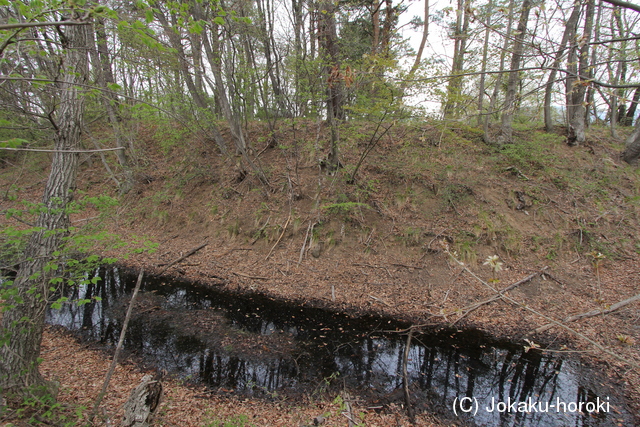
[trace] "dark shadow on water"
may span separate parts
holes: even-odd
[[[376,317],[352,318],[347,315],[273,300],[259,295],[246,296],[230,295],[190,281],[147,277],[137,300],[125,342],[125,349],[147,365],[166,370],[179,377],[203,383],[219,392],[231,392],[270,397],[303,393],[318,393],[337,387],[346,387],[374,406],[403,401],[402,365],[406,336],[392,332],[408,327],[392,320]],[[634,421],[622,399],[575,359],[545,355],[536,351],[526,352],[522,346],[493,340],[478,331],[440,330],[415,336],[409,352],[408,367],[412,400],[418,410],[436,412],[450,419],[490,426],[586,426],[633,425]],[[47,322],[74,330],[84,339],[112,346],[118,341],[121,326],[136,279],[131,272],[115,268],[100,272],[101,282],[66,291],[71,300],[100,296],[100,301],[81,305],[67,303],[61,310],[49,310]],[[600,408],[600,413],[586,410]]]

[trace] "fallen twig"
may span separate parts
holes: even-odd
[[[390,307],[392,307],[391,305],[381,299],[371,295],[369,295],[370,298],[381,303]]]
[[[272,253],[275,248],[279,243],[284,235],[290,221],[291,217],[291,215],[289,215],[287,220],[284,226],[281,234],[276,242],[271,249],[268,254],[265,258],[265,262],[270,257]]]
[[[595,341],[574,329],[526,305],[519,302],[505,294],[501,294],[501,298],[542,318],[553,324],[558,326],[581,338],[595,347],[599,350],[617,359],[638,370],[640,370],[640,366],[639,364],[613,352]],[[482,284],[496,293],[499,291],[479,277],[474,273],[460,261],[452,255],[448,249],[446,251],[457,264],[461,266],[463,271],[465,271]]]
[[[391,265],[408,268],[409,269],[416,269],[421,270],[425,268],[423,267],[411,265],[407,265],[399,263],[391,263]]]
[[[204,247],[208,245],[207,241],[199,246],[191,250],[186,254],[180,257],[166,265],[158,274],[160,275],[174,265],[180,262],[190,256],[194,254],[198,251]]]
[[[393,276],[386,267],[382,266],[367,264],[353,263],[352,265],[356,266],[360,266],[373,268],[382,269],[386,271],[388,275],[392,278],[394,278]]]
[[[304,254],[309,234],[315,224],[310,222],[308,226],[307,230],[300,253],[298,263],[298,265],[300,265],[302,261]]]
[[[344,405],[345,410],[341,414],[346,417],[348,421],[348,427],[354,427],[356,422],[355,422],[351,403],[349,394],[345,392],[344,395],[343,399]]]
[[[598,309],[583,313],[570,316],[564,319],[563,318],[563,322],[571,322],[585,318],[594,317],[600,315],[605,315],[615,311],[633,302],[640,300],[640,293],[634,296],[627,299],[614,304],[603,310]],[[538,328],[533,332],[540,333],[545,331],[555,326],[553,323],[549,323]]]
[[[252,279],[265,280],[270,280],[270,278],[269,277],[257,276],[248,275],[246,274],[234,271],[230,271],[234,274],[238,276],[239,276]]]
[[[464,313],[454,322],[454,324],[458,322],[475,310],[485,305],[497,300],[501,298],[504,293],[509,291],[523,284],[528,282],[537,276],[544,273],[548,266],[546,266],[540,270],[502,289],[498,293],[487,299],[470,305],[460,310]]]

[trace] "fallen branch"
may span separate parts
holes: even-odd
[[[90,416],[89,419],[89,425],[92,425],[92,422],[96,415],[99,407],[105,395],[111,378],[114,372],[121,351],[133,308],[136,297],[141,285],[144,273],[143,268],[139,274],[136,285],[134,289],[124,321],[117,346],[108,372],[105,378],[102,389],[97,398]]]
[[[383,304],[387,306],[392,307],[391,305],[381,299],[371,295],[369,295],[370,298]]]
[[[260,229],[256,231],[254,235],[256,236],[252,242],[251,241],[251,245],[253,245],[259,240],[262,235],[262,234],[266,228],[269,224],[269,223],[271,216],[269,216],[264,224]]]
[[[615,311],[633,302],[640,300],[640,293],[634,296],[627,299],[614,304],[603,310],[599,309],[594,310],[587,312],[570,316],[562,320],[566,323],[586,318],[594,317],[600,315],[605,315]],[[549,323],[538,328],[533,332],[540,333],[545,331],[551,328],[556,325]]]
[[[270,280],[270,278],[269,277],[257,276],[248,275],[246,274],[233,271],[230,271],[234,274],[238,276],[239,276],[252,279],[265,280]]]
[[[408,268],[409,269],[414,269],[421,270],[425,268],[423,267],[411,265],[409,265],[398,263],[391,263],[391,265]]]
[[[640,366],[639,364],[613,352],[590,338],[570,327],[526,305],[521,303],[510,297],[502,293],[501,298],[542,318],[553,324],[558,326],[581,338],[601,351],[613,357],[638,370],[640,370]],[[461,268],[462,266],[462,271],[465,271],[482,284],[496,293],[499,291],[479,277],[474,273],[460,261],[452,255],[448,249],[444,249]]]
[[[194,254],[201,249],[208,245],[206,242],[191,250],[186,254],[180,257],[166,265],[164,269],[161,270],[158,274],[160,275],[174,265]]]
[[[344,411],[342,411],[342,415],[346,417],[348,421],[348,427],[354,427],[356,423],[354,419],[353,411],[350,399],[350,395],[349,394],[345,392],[344,395],[343,399],[344,405]]]
[[[375,265],[368,264],[354,263],[351,265],[358,266],[373,268],[382,269],[393,279],[394,278],[387,268],[387,267]]]
[[[281,234],[276,242],[271,249],[268,254],[265,258],[265,261],[268,260],[276,246],[278,245],[285,233],[291,218],[291,215],[289,215],[287,220],[284,226]]]
[[[312,230],[316,223],[312,223],[310,222],[308,226],[301,250],[299,256],[298,264],[299,266],[302,262],[304,255],[308,238],[309,236],[310,231]]]
[[[530,281],[537,276],[544,273],[548,266],[546,266],[540,270],[502,289],[498,293],[491,297],[487,299],[470,305],[462,309],[463,313],[454,323],[454,324],[458,322],[472,312],[483,306],[495,301],[501,298],[504,293],[509,291],[521,285]]]

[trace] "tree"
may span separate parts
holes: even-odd
[[[0,326],[2,333],[0,352],[0,389],[20,392],[28,388],[40,386],[50,388],[41,375],[38,368],[41,341],[48,298],[51,292],[49,282],[55,269],[51,263],[55,254],[61,247],[70,225],[67,207],[72,199],[78,167],[78,154],[84,109],[84,99],[81,92],[88,79],[87,32],[89,27],[82,25],[61,25],[56,27],[63,51],[60,63],[60,78],[57,84],[59,96],[57,108],[48,115],[54,130],[54,152],[49,176],[44,192],[41,212],[38,217],[35,230],[31,235],[27,244],[15,279],[9,289],[8,307],[4,312]],[[81,11],[71,10],[67,19],[75,21],[82,19]]]
[[[576,28],[580,16],[581,8],[581,2],[576,2],[573,8],[570,16],[565,25],[565,29],[555,57],[550,70],[547,83],[545,88],[544,107],[544,114],[545,130],[550,133],[553,129],[552,114],[551,115],[552,108],[551,104],[552,98],[553,88],[557,74],[557,70],[565,53],[566,46],[572,36],[575,36]]]
[[[503,108],[500,131],[497,137],[497,141],[500,145],[512,142],[512,126],[514,111],[516,104],[516,96],[520,78],[518,69],[520,68],[521,60],[523,52],[524,40],[527,30],[527,25],[532,3],[530,0],[523,0],[520,17],[515,37],[512,56],[506,95]]]
[[[574,41],[571,47],[568,62],[568,67],[569,77],[567,80],[567,107],[566,105],[568,127],[567,136],[567,143],[571,146],[583,144],[586,138],[586,101],[585,97],[587,86],[589,86],[592,75],[590,68],[590,59],[589,52],[594,13],[594,0],[590,0],[586,3],[585,18],[582,36],[578,39],[574,36]]]
[[[456,14],[456,20],[453,26],[454,51],[451,72],[452,77],[447,88],[447,97],[443,109],[445,117],[450,117],[455,116],[455,111],[457,106],[460,102],[463,80],[458,74],[461,74],[464,68],[468,37],[471,9],[471,4],[470,0],[458,0]]]
[[[331,132],[331,139],[330,152],[327,159],[327,170],[332,173],[339,167],[338,148],[339,137],[338,132],[338,121],[345,119],[343,83],[337,36],[336,21],[335,17],[336,11],[336,7],[332,1],[322,1],[320,5],[321,14],[320,14],[318,30],[319,33],[318,38],[324,56],[325,72],[327,79],[327,97],[326,101],[327,111],[327,120],[329,124]]]
[[[638,120],[634,132],[627,138],[624,152],[622,153],[622,157],[624,161],[630,164],[637,164],[640,157],[640,120]]]

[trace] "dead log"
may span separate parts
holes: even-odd
[[[124,406],[125,412],[121,427],[145,427],[149,426],[161,400],[162,392],[162,383],[151,375],[148,374],[143,377],[141,382],[131,393],[129,398]]]

